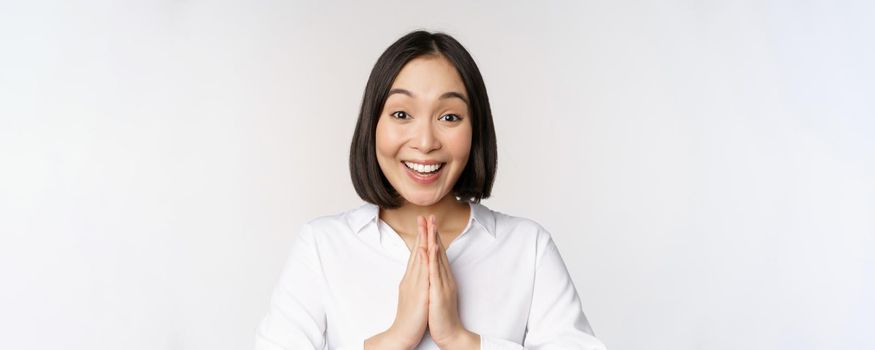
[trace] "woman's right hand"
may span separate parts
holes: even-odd
[[[395,320],[389,329],[365,341],[365,349],[398,349],[409,350],[419,344],[425,332],[428,322],[429,272],[428,268],[427,237],[427,222],[425,217],[419,215],[417,219],[418,233],[408,261],[406,271],[399,285],[398,303]]]

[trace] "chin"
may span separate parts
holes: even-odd
[[[429,206],[437,203],[441,201],[441,196],[436,197],[427,195],[421,195],[419,196],[403,196],[406,201],[412,204],[419,206]]]
[[[438,202],[438,200],[429,199],[427,200],[407,199],[407,202],[418,206],[429,206],[434,204]]]

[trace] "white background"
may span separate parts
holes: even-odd
[[[469,49],[482,70],[493,108],[499,146],[499,165],[493,197],[483,203],[497,211],[537,220],[552,233],[570,269],[595,332],[611,349],[875,349],[871,328],[875,321],[875,140],[875,5],[867,1],[596,1],[507,5],[502,1],[436,2],[140,1],[2,1],[0,9],[0,349],[251,349],[254,328],[263,315],[294,233],[304,221],[360,206],[348,176],[347,153],[366,79],[379,54],[399,36],[417,28],[450,33]]]

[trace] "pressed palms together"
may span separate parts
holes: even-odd
[[[458,311],[456,284],[449,266],[445,247],[439,237],[435,216],[431,214],[428,219],[422,216],[417,217],[418,233],[408,261],[407,268],[399,286],[399,300],[394,323],[388,330],[365,341],[365,349],[411,349],[419,344],[427,327],[433,340],[442,349],[479,349],[479,336],[466,330],[461,323]]]

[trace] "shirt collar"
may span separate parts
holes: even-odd
[[[370,223],[377,223],[379,208],[376,204],[367,202],[350,212],[347,217],[348,223],[355,233],[360,233]],[[491,209],[480,203],[468,202],[471,208],[471,213],[474,221],[483,227],[491,237],[495,238],[496,234],[495,230],[496,224],[495,216]]]

